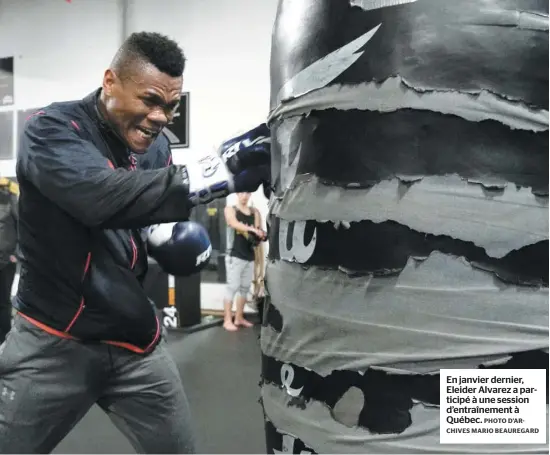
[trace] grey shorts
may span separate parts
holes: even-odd
[[[178,370],[163,341],[147,356],[139,355],[118,347],[96,344],[85,344],[51,335],[17,315],[6,340],[0,347],[0,453],[50,453],[88,411],[93,404],[98,404],[133,445],[137,453],[196,453],[189,407]]]
[[[225,300],[233,300],[236,294],[240,294],[241,296],[246,298],[248,292],[249,292],[254,276],[254,261],[248,261],[238,258],[230,256],[226,256],[226,265],[227,283],[225,295]]]

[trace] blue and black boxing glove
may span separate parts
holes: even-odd
[[[260,184],[270,183],[271,149],[271,140],[270,131],[266,124],[264,123],[241,135],[226,141],[220,147],[219,154],[229,170],[235,178],[236,192],[252,192],[256,190]]]
[[[145,231],[149,256],[153,257],[164,272],[170,275],[185,277],[199,272],[208,264],[211,256],[212,246],[206,229],[200,223],[190,221],[159,224],[148,227]]]
[[[254,192],[263,184],[265,194],[270,189],[271,159],[271,138],[269,128],[264,123],[241,135],[223,142],[219,148],[218,155],[213,155],[202,158],[196,163],[191,163],[185,166],[187,183],[189,190],[189,199],[192,205],[205,204],[216,198],[224,197],[231,193],[244,192]]]

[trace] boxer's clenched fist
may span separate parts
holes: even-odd
[[[233,176],[236,192],[255,192],[262,183],[265,187],[270,185],[271,147],[271,140],[270,131],[266,124],[263,123],[258,126],[238,136],[228,140],[222,143],[219,149],[219,154],[229,171]]]
[[[192,205],[203,204],[213,199],[226,196],[231,193],[238,192],[254,192],[263,184],[265,190],[270,187],[271,139],[269,130],[266,124],[262,124],[237,137],[228,140],[222,143],[218,151],[218,155],[212,155],[201,158],[198,162],[186,164],[185,176],[189,189],[189,199]]]

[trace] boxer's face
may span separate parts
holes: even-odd
[[[182,88],[182,77],[172,77],[160,71],[154,66],[148,63],[136,64],[135,70],[130,70],[127,77],[121,78],[110,69],[106,71],[103,83],[104,100],[108,118],[113,124],[118,133],[133,151],[137,153],[144,153],[162,130],[172,119],[179,104]]]

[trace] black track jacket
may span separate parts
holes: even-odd
[[[28,118],[20,140],[16,168],[20,188],[19,211],[19,241],[21,252],[21,269],[19,286],[14,305],[21,315],[53,334],[86,342],[107,342],[141,353],[151,352],[161,339],[161,328],[154,306],[145,293],[142,284],[147,268],[146,244],[142,235],[144,227],[154,224],[188,219],[189,209],[185,179],[185,167],[171,165],[171,154],[167,138],[161,133],[144,155],[132,154],[103,119],[97,107],[100,89],[81,100],[54,103]]]

